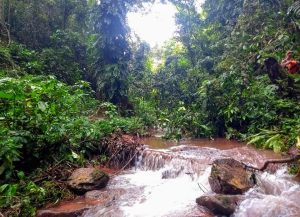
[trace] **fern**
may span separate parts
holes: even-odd
[[[291,5],[288,10],[288,15],[291,16],[295,17],[296,18],[300,18],[300,1],[297,1]]]
[[[289,8],[287,13],[288,17],[290,17],[294,26],[297,30],[300,30],[300,21],[299,23],[300,15],[300,1],[297,1],[293,3]]]
[[[269,130],[263,129],[257,134],[253,135],[248,138],[249,141],[248,144],[254,144],[258,147],[264,148],[267,149],[273,149],[273,151],[278,153],[282,151],[285,147],[286,136],[282,131],[274,130]]]

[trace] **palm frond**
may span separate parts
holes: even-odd
[[[298,18],[300,18],[300,1],[298,1],[294,2],[289,8],[287,13],[289,17],[290,16],[297,19]]]

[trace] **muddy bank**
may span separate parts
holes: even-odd
[[[103,183],[96,179],[96,183],[91,183],[95,177],[91,173],[90,177],[85,171],[74,175],[73,172],[85,168],[80,168],[80,166],[69,162],[60,161],[43,172],[42,175],[36,178],[35,183],[39,183],[45,181],[50,180],[57,184],[62,189],[59,191],[68,191],[68,201],[64,201],[58,204],[49,204],[44,208],[38,211],[38,216],[80,216],[86,210],[97,205],[98,206],[104,205],[109,202],[108,197],[98,192],[98,198],[94,198],[83,196],[75,196],[79,193],[80,195],[86,191],[81,189],[89,189],[103,187],[107,184],[107,178]],[[99,142],[98,146],[92,153],[90,158],[97,161],[99,156],[103,155],[107,156],[107,160],[101,165],[94,165],[87,161],[84,166],[88,171],[93,169],[108,175],[110,177],[112,177],[126,169],[133,166],[135,161],[136,152],[142,148],[142,146],[136,137],[131,135],[118,134],[114,134],[109,137],[105,138]],[[68,184],[73,174],[72,187]],[[75,181],[77,186],[73,187]]]

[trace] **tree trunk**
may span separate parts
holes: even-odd
[[[4,10],[4,0],[0,0],[0,24],[3,25],[4,25],[5,21]]]
[[[5,23],[4,8],[4,1],[6,0],[0,0],[0,42],[6,41],[5,40]]]
[[[7,42],[5,43],[10,44],[10,32],[7,26],[6,18],[7,17],[8,17],[7,19],[9,19],[9,13],[8,14],[8,15],[5,14],[6,10],[8,10],[8,12],[10,12],[10,2],[9,0],[5,1],[6,0],[0,0],[0,42]],[[8,9],[6,7],[5,9],[5,4],[8,4]]]

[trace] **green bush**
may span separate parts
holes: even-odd
[[[87,58],[86,47],[79,34],[71,32],[66,32],[58,30],[51,37],[51,47],[42,50],[39,55],[39,59],[43,66],[43,74],[51,75],[55,75],[59,80],[72,85],[78,81],[84,78],[84,74],[87,73]]]
[[[41,61],[39,60],[38,56],[38,52],[31,50],[22,45],[14,42],[10,44],[8,48],[13,61],[16,66],[18,66],[20,70],[26,73],[33,74],[42,74],[42,69],[43,65]]]
[[[123,118],[118,115],[116,106],[109,103],[102,103],[90,97],[90,89],[88,83],[82,81],[72,86],[69,86],[60,82],[51,76],[33,76],[29,75],[21,78],[1,77],[0,82],[0,185],[0,203],[1,209],[10,209],[14,210],[12,216],[33,216],[37,207],[41,206],[48,201],[53,201],[64,196],[56,193],[58,188],[54,186],[52,188],[46,187],[46,183],[36,184],[31,179],[33,172],[42,167],[46,167],[56,160],[62,160],[72,162],[78,164],[84,164],[85,160],[98,147],[100,139],[114,132],[124,132],[131,133],[143,128],[139,118]],[[89,117],[98,107],[105,112],[105,118],[93,119]],[[30,178],[24,178],[25,175]]]
[[[6,175],[8,178],[16,162],[22,158],[22,164],[29,161],[41,159],[49,154],[48,150],[54,151],[61,148],[61,144],[69,144],[68,148],[72,148],[74,141],[78,137],[77,133],[80,129],[83,122],[87,120],[82,116],[88,114],[89,109],[92,109],[95,103],[83,89],[88,87],[87,83],[82,82],[71,87],[59,82],[53,77],[39,76],[41,77],[27,76],[23,78],[11,78],[7,77],[0,79],[0,101],[1,105],[0,112],[0,133],[1,137],[0,146],[0,175]]]
[[[1,69],[10,68],[14,66],[14,65],[13,61],[9,52],[9,49],[5,47],[0,45],[0,67]]]
[[[147,127],[151,127],[155,125],[157,122],[157,110],[153,104],[153,103],[150,102],[145,100],[142,98],[137,98],[134,102],[135,107],[134,110],[136,116],[140,118],[143,125]]]
[[[133,132],[142,126],[140,122],[137,118],[123,118],[119,117],[116,111],[116,107],[108,103],[102,105],[106,111],[106,118],[100,120],[92,121],[87,117],[99,104],[96,100],[92,99],[87,91],[89,88],[88,84],[84,82],[80,82],[73,86],[68,86],[58,81],[53,77],[41,76],[37,77],[31,76],[27,76],[22,78],[11,78],[7,77],[0,79],[0,133],[1,137],[0,144],[0,175],[9,178],[16,164],[22,159],[22,165],[35,160],[47,160],[51,154],[68,153],[72,151],[79,152],[89,149],[92,143],[87,141],[95,141],[115,131]]]

